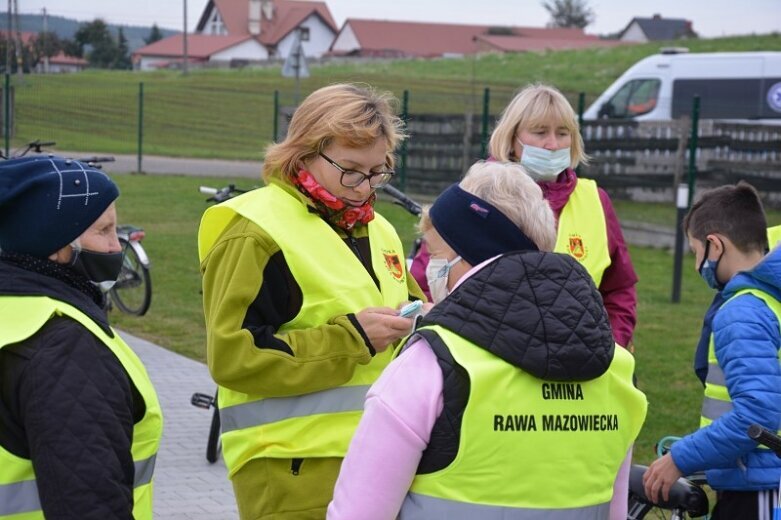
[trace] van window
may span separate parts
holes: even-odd
[[[740,119],[777,118],[781,117],[781,112],[773,111],[767,98],[772,84],[772,79],[764,78],[726,79],[682,79],[673,81],[672,117],[677,118],[691,115],[694,94],[700,96],[700,118],[707,119]]]
[[[654,109],[657,103],[661,81],[657,79],[636,79],[628,82],[624,85],[615,93],[613,97],[600,107],[598,117],[619,118],[630,118],[647,113]]]

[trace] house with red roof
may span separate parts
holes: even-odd
[[[345,56],[414,57],[428,58],[467,55],[483,52],[521,52],[579,48],[617,45],[623,43],[601,39],[596,36],[587,34],[580,28],[546,28],[430,23],[359,19],[351,18],[346,20],[331,46],[331,54]]]
[[[84,70],[88,65],[87,60],[77,57],[69,56],[61,52],[48,58],[48,72],[43,58],[36,67],[36,72],[63,73],[78,72]]]
[[[187,36],[187,49],[188,63],[227,62],[243,61],[250,62],[286,57],[290,52],[297,38],[301,37],[304,56],[318,58],[328,51],[337,31],[337,27],[325,2],[296,0],[208,0],[194,33]],[[172,36],[138,49],[132,54],[136,69],[145,70],[181,65],[184,55],[184,36],[180,34]]]

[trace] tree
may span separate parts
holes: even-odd
[[[586,0],[550,0],[542,3],[543,7],[547,10],[551,17],[550,27],[561,27],[565,28],[576,27],[581,29],[594,22],[596,17],[594,12],[588,5]]]
[[[58,54],[62,49],[62,44],[57,34],[51,31],[47,31],[38,33],[37,37],[33,40],[31,52],[32,56],[32,61],[31,66],[34,67],[46,57],[50,58]]]
[[[116,62],[118,47],[111,34],[106,23],[100,19],[96,19],[92,22],[82,24],[73,37],[82,53],[88,45],[91,48],[87,55],[87,60],[91,66],[99,68],[111,68]]]
[[[156,23],[154,23],[151,29],[149,36],[146,38],[144,38],[145,43],[148,45],[160,40],[163,39],[163,35]]]
[[[128,44],[122,28],[120,26],[117,38],[118,42],[115,59],[112,68],[117,69],[127,70],[132,68],[132,63],[129,54]]]

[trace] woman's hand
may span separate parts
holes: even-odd
[[[375,351],[379,353],[385,351],[390,344],[405,336],[410,332],[412,325],[412,319],[398,316],[398,311],[388,307],[369,307],[356,314],[356,318]]]

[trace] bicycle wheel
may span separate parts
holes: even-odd
[[[148,268],[142,264],[135,249],[125,239],[120,239],[124,250],[123,265],[119,276],[114,286],[110,291],[111,298],[118,308],[125,313],[140,316],[144,315],[150,307],[152,294],[151,278]]]
[[[216,403],[216,397],[215,395],[214,410],[211,423],[207,445],[206,456],[209,463],[214,463],[219,459],[220,444],[220,421],[219,410]]]

